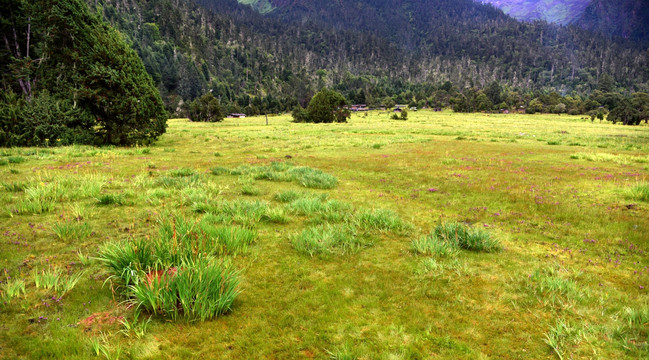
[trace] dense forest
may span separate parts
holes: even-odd
[[[613,79],[613,90],[628,93],[649,90],[649,50],[631,41],[614,41],[574,27],[559,27],[542,22],[522,23],[506,16],[500,10],[468,0],[399,1],[395,0],[330,2],[326,1],[272,2],[276,9],[264,15],[233,0],[200,0],[196,3],[176,0],[129,1],[119,0],[93,2],[89,5],[123,33],[141,57],[161,92],[170,111],[180,111],[182,103],[210,91],[234,112],[256,113],[286,111],[298,104],[305,106],[312,95],[323,86],[339,90],[352,102],[380,104],[389,96],[396,102],[430,102],[434,92],[447,82],[460,91],[466,88],[484,89],[493,82],[512,92],[538,98],[540,94],[555,91],[563,96],[584,97],[597,88],[604,73]]]
[[[633,93],[649,93],[649,48],[636,41],[596,35],[577,26],[560,27],[542,22],[518,22],[494,7],[469,0],[353,0],[334,2],[322,0],[265,0],[243,5],[234,0],[87,0],[88,9],[78,0],[41,0],[31,3],[20,0],[2,0],[6,7],[23,13],[19,16],[11,12],[1,17],[5,46],[0,54],[2,64],[5,114],[23,110],[34,113],[39,101],[31,102],[32,91],[36,99],[54,99],[56,112],[70,104],[77,113],[73,126],[81,127],[98,122],[103,134],[85,135],[85,142],[134,143],[150,136],[141,134],[117,135],[101,122],[117,114],[106,113],[107,104],[97,105],[98,95],[78,90],[98,59],[107,59],[112,64],[135,61],[129,52],[79,47],[79,41],[103,43],[103,33],[117,46],[129,46],[140,58],[148,77],[136,82],[123,78],[131,86],[121,111],[140,114],[118,120],[124,123],[141,121],[143,115],[160,120],[160,105],[136,111],[134,85],[157,88],[167,112],[188,115],[191,101],[209,92],[220,104],[222,113],[241,112],[255,114],[291,111],[297,106],[306,107],[313,95],[324,87],[341,92],[349,102],[377,106],[398,103],[412,106],[451,107],[457,111],[497,111],[508,109],[565,113],[607,113],[621,103],[636,103]],[[55,9],[74,2],[75,14],[61,15],[85,37],[66,39],[70,31],[53,23],[56,17],[38,9]],[[19,49],[31,49],[32,55],[19,54],[8,41],[15,38]],[[162,125],[153,125],[153,139],[164,130]],[[158,95],[150,95],[151,104],[161,104]],[[74,44],[57,53],[55,46]],[[95,79],[90,89],[103,80]],[[25,92],[25,83],[34,88]]]
[[[166,129],[166,115],[161,97],[137,55],[126,43],[120,34],[91,12],[82,0],[3,0],[0,27],[4,47],[0,52],[0,61],[2,93],[0,97],[0,146],[32,145],[54,145],[78,143],[131,145],[150,142],[158,138]]]

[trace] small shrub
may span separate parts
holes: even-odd
[[[5,166],[9,164],[8,160],[4,159],[0,159],[0,166]]]

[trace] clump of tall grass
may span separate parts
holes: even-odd
[[[209,214],[204,219],[207,221],[228,224],[236,224],[251,227],[255,226],[269,210],[268,202],[257,200],[252,201],[244,200],[236,200],[234,201],[209,201],[201,203],[196,203],[192,205],[192,210],[196,212]]]
[[[57,237],[63,241],[78,240],[78,241],[86,239],[87,237],[91,235],[92,231],[90,227],[87,223],[71,222],[66,222],[64,223],[58,223],[54,224],[52,228]]]
[[[150,189],[145,192],[147,193],[142,194],[141,197],[144,201],[151,205],[156,206],[160,204],[162,199],[169,197],[171,194],[169,190],[161,188],[157,188],[155,189]]]
[[[162,187],[167,188],[174,188],[179,189],[201,185],[202,183],[202,178],[199,173],[194,175],[184,176],[162,176],[158,178],[155,184]]]
[[[167,272],[165,276],[154,275],[151,280],[138,282],[128,287],[131,297],[130,302],[139,309],[143,309],[154,314],[170,317],[174,320],[181,317],[203,321],[213,318],[230,311],[235,300],[239,293],[238,287],[239,283],[238,273],[225,263],[205,258],[200,258],[180,263],[175,272]]]
[[[249,177],[242,177],[239,181],[239,182],[242,186],[241,191],[241,195],[252,196],[257,196],[261,194],[261,190],[257,187],[254,184],[254,179]]]
[[[147,331],[149,325],[151,321],[151,315],[145,320],[140,321],[141,311],[135,310],[132,322],[125,318],[119,321],[122,325],[122,330],[119,331],[127,337],[131,337],[130,336],[133,332],[138,339],[144,337]]]
[[[338,182],[337,178],[318,169],[314,169],[309,167],[298,167],[291,169],[288,173],[293,176],[301,185],[308,188],[321,189],[331,189],[336,187]]]
[[[640,183],[626,190],[626,196],[627,198],[639,201],[649,202],[649,183]]]
[[[384,209],[374,209],[372,210],[364,209],[356,212],[354,219],[356,225],[361,229],[371,231],[391,231],[401,233],[407,233],[413,229],[412,225],[403,221],[398,214],[393,211]]]
[[[464,275],[469,272],[468,268],[465,263],[461,262],[456,258],[452,258],[451,260],[443,261],[439,260],[435,258],[431,257],[426,259],[421,262],[416,272],[417,274],[422,275],[431,275],[436,276],[441,275],[447,272],[452,272],[459,276]]]
[[[214,167],[210,169],[211,174],[214,175],[225,175],[230,174],[230,170],[224,167]]]
[[[69,195],[71,199],[94,198],[99,196],[106,183],[106,179],[98,176],[90,176],[79,179],[75,178],[69,178],[70,183],[68,187],[70,190],[70,195]]]
[[[287,224],[290,220],[288,216],[284,210],[280,208],[270,208],[266,213],[262,215],[261,220],[265,222],[279,224]]]
[[[269,165],[259,166],[242,165],[228,171],[232,175],[250,175],[256,180],[264,180],[286,182],[296,181],[306,188],[322,189],[331,189],[337,186],[338,181],[335,177],[320,170],[307,167],[296,167],[290,163],[286,162],[273,162]],[[218,171],[225,173],[222,169]]]
[[[170,317],[175,319],[181,316],[192,319],[205,320],[219,315],[230,310],[233,302],[238,294],[238,274],[228,263],[216,260],[216,256],[229,254],[233,255],[244,252],[257,236],[253,230],[232,226],[218,227],[206,221],[196,222],[189,221],[179,216],[163,215],[158,221],[159,235],[151,239],[143,239],[106,243],[100,251],[98,259],[105,263],[111,273],[111,279],[116,281],[129,301],[139,309],[144,309],[152,313]]]
[[[2,182],[1,185],[4,190],[8,192],[23,192],[30,184],[27,182]]]
[[[553,351],[560,359],[564,358],[566,347],[576,345],[579,341],[585,335],[582,330],[563,320],[558,320],[554,327],[551,328],[545,335],[545,343],[551,347]]]
[[[453,222],[440,224],[436,226],[430,236],[435,238],[439,241],[448,242],[459,248],[473,251],[490,252],[500,251],[502,248],[499,241],[488,232],[482,229],[471,227],[462,223]]]
[[[417,254],[424,255],[432,255],[438,257],[452,257],[457,255],[460,250],[459,246],[455,243],[442,240],[436,236],[431,234],[431,235],[422,236],[411,241],[411,251]]]
[[[22,214],[39,214],[49,212],[53,210],[57,201],[59,201],[65,195],[63,190],[58,182],[48,182],[50,183],[38,182],[40,183],[33,184],[25,188],[25,197],[17,203],[16,212]]]
[[[528,277],[528,281],[539,301],[546,302],[553,304],[556,303],[566,304],[570,302],[579,301],[587,297],[588,292],[580,288],[575,280],[569,279],[562,275],[561,270],[553,267],[542,269],[537,269]]]
[[[195,170],[188,168],[178,168],[180,169],[175,169],[168,171],[168,175],[172,177],[186,177],[190,176],[197,175],[197,172]]]
[[[25,294],[25,281],[21,279],[12,279],[2,284],[0,288],[0,298],[1,302],[10,302],[12,298],[18,297]]]
[[[120,206],[126,204],[126,197],[122,194],[103,194],[101,195],[100,195],[96,198],[98,205],[106,206],[109,205],[116,205]]]
[[[19,164],[24,162],[27,160],[23,157],[19,156],[9,156],[7,159],[10,164]]]
[[[73,289],[84,274],[84,272],[80,272],[73,275],[66,275],[61,269],[48,268],[48,269],[39,271],[35,269],[32,272],[32,276],[36,288],[52,289],[57,293],[60,298]]]
[[[324,256],[337,254],[342,255],[356,252],[372,243],[358,236],[356,229],[348,225],[334,225],[326,224],[308,228],[304,230],[299,234],[293,236],[291,242],[294,248],[299,252],[313,257],[314,255]]]
[[[305,194],[294,190],[288,190],[275,194],[273,197],[274,200],[283,203],[289,203],[300,198],[305,196]]]
[[[351,218],[352,208],[350,204],[336,200],[326,200],[326,195],[321,196],[300,197],[290,203],[286,206],[287,210],[295,215],[312,217],[312,221],[318,223],[328,222],[329,223],[343,222]]]
[[[619,164],[626,165],[632,163],[649,163],[649,156],[630,156],[621,154],[601,153],[586,153],[582,152],[573,154],[569,157],[572,159],[585,160],[595,162],[611,162]]]

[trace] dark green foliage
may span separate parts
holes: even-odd
[[[293,109],[291,113],[294,122],[300,123],[309,122],[309,115],[307,111],[303,108],[298,105],[293,108]]]
[[[210,93],[206,93],[206,94],[195,100],[189,105],[189,117],[191,121],[202,122],[218,122],[223,121],[224,115],[218,100]]]
[[[400,116],[400,120],[404,120],[403,121],[407,120],[408,116],[408,110],[404,108],[405,109],[402,109]]]
[[[608,115],[607,119],[615,123],[619,122],[625,125],[639,125],[643,119],[646,123],[649,119],[649,95],[645,93],[636,93],[631,97],[621,97],[615,101],[613,107]]]
[[[321,89],[311,100],[306,110],[308,116],[305,121],[316,123],[348,122],[346,121],[351,115],[350,111],[345,108],[346,102],[345,98],[338,92],[326,89]]]
[[[576,103],[565,102],[567,113],[586,113],[580,106],[583,97],[596,88],[602,72],[610,74],[619,88],[647,89],[649,63],[643,47],[592,35],[574,27],[559,28],[543,23],[520,23],[506,17],[500,12],[472,1],[434,0],[404,2],[351,0],[340,3],[307,0],[287,3],[262,16],[230,0],[201,0],[194,2],[135,1],[126,6],[114,2],[86,0],[108,21],[120,30],[139,54],[163,96],[168,110],[174,112],[197,97],[209,90],[229,112],[244,112],[250,115],[291,111],[297,104],[305,108],[317,89],[327,87],[337,91],[354,103],[365,103],[373,107],[398,103],[412,106],[449,107],[451,99],[471,88],[484,91],[487,100],[461,111],[493,111],[493,106],[508,103],[508,110],[518,108],[558,88]],[[556,105],[547,103],[538,112],[553,112]],[[502,91],[498,103],[496,88],[498,84]],[[357,16],[356,6],[362,10],[362,19]],[[306,121],[298,116],[295,121]],[[296,19],[315,20],[303,22]]]
[[[72,101],[55,97],[45,90],[36,95],[32,96],[31,101],[27,101],[24,97],[17,95],[11,91],[4,94],[0,100],[0,146],[49,146],[68,145],[78,143],[93,144],[95,137],[93,130],[95,123],[94,117],[87,111],[78,107],[74,109]]]
[[[19,32],[21,36],[15,39],[19,50],[1,49],[0,66],[3,70],[2,87],[6,90],[22,93],[21,97],[5,93],[0,108],[0,145],[45,145],[59,143],[79,143],[130,144],[146,143],[157,139],[166,130],[166,114],[159,94],[136,53],[128,47],[121,35],[90,12],[86,4],[79,0],[38,0],[29,4],[20,0],[10,2],[10,19],[3,19],[0,31],[5,37],[13,39],[13,32]]]

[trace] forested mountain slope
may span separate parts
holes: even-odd
[[[302,104],[321,86],[335,86],[346,94],[363,90],[365,100],[379,99],[423,86],[438,86],[449,80],[459,89],[469,86],[483,87],[494,81],[519,90],[552,89],[565,93],[573,91],[588,93],[595,88],[602,74],[611,74],[618,87],[632,90],[647,89],[649,76],[649,51],[632,42],[615,42],[574,27],[562,28],[540,22],[521,23],[505,15],[497,9],[468,0],[378,0],[325,1],[321,0],[290,0],[248,1],[252,6],[242,5],[233,0],[198,0],[199,4],[177,0],[98,0],[97,9],[132,42],[161,91],[170,109],[175,111],[181,99],[189,100],[211,89],[216,96],[240,107],[252,105],[251,111],[288,109],[298,102]]]
[[[574,23],[581,27],[595,32],[643,41],[646,44],[649,40],[649,1],[643,0],[592,0],[591,4],[587,7],[581,16]]]

